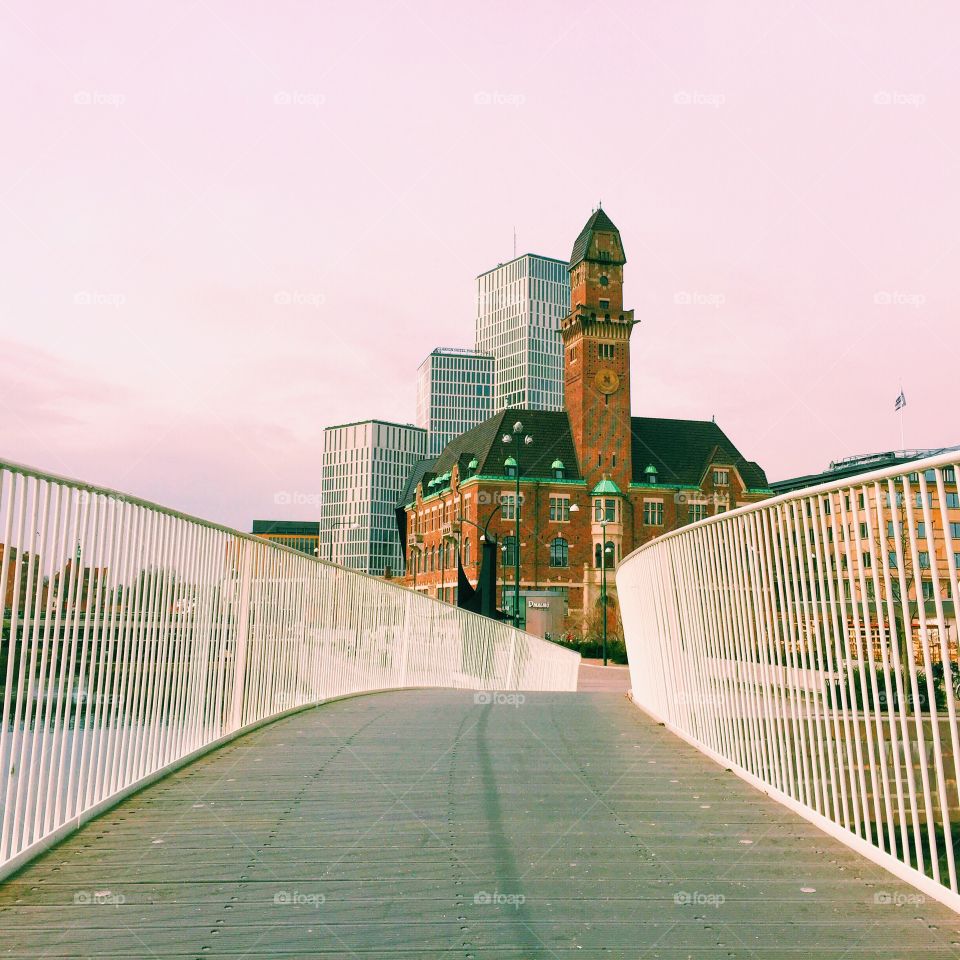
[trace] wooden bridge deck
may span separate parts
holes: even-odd
[[[726,772],[652,722],[617,693],[529,694],[519,703],[479,704],[472,693],[411,691],[355,698],[307,711],[251,734],[132,797],[0,887],[0,955],[8,957],[245,958],[414,958],[418,960],[568,958],[723,958],[879,958],[925,960],[960,957],[960,917],[909,888]]]

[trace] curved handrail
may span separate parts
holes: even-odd
[[[956,611],[960,608],[960,498],[957,485],[960,451],[952,451],[799,490],[720,514],[666,534],[632,552],[621,562],[616,576],[629,656],[633,699],[695,745],[846,842],[934,896],[960,910],[955,845],[960,846],[960,732],[957,720],[959,684]]]
[[[347,569],[269,541],[111,490],[0,460],[0,594],[4,598],[0,640],[0,877],[94,812],[206,748],[266,720],[333,697],[388,688],[445,687],[480,690],[575,690],[579,655],[564,648],[372,576]]]

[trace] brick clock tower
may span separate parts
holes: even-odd
[[[576,240],[569,266],[571,285],[571,313],[560,323],[564,347],[565,401],[580,462],[581,471],[591,491],[604,481],[614,484],[622,496],[628,491],[631,478],[631,429],[629,349],[631,332],[635,322],[634,311],[623,309],[623,267],[626,261],[619,231],[601,207],[593,213]]]

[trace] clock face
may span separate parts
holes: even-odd
[[[619,377],[616,372],[608,368],[602,368],[595,374],[595,384],[598,390],[604,394],[612,394],[618,389],[620,382]]]

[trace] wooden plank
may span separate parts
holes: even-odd
[[[0,888],[0,956],[20,957],[337,957],[490,960],[558,957],[766,958],[892,958],[935,960],[960,957],[960,919],[761,795],[658,727],[616,694],[530,694],[517,706],[475,704],[471,693],[410,691],[331,704],[255,732],[163,781],[97,820]]]

